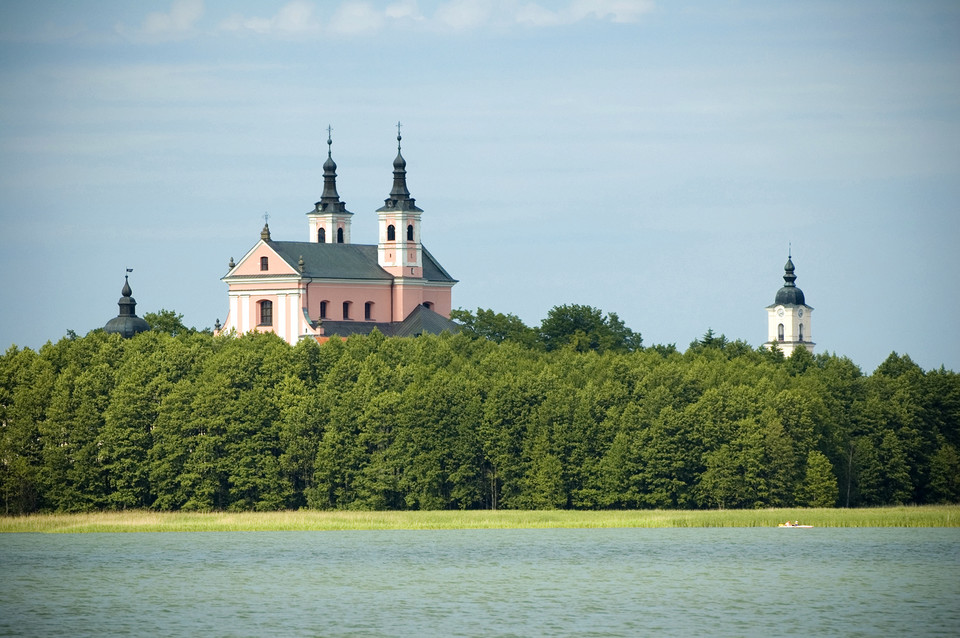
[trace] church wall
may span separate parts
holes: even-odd
[[[448,318],[451,310],[451,288],[447,286],[434,286],[421,279],[411,278],[394,280],[393,321],[402,321],[419,305],[425,303],[430,304],[432,310]]]
[[[448,286],[442,287],[434,287],[428,286],[424,288],[423,302],[431,303],[433,311],[449,319],[452,308],[452,289]]]
[[[260,281],[232,282],[229,287],[230,310],[223,327],[224,331],[235,330],[240,334],[252,331],[263,332],[274,332],[289,342],[295,343],[295,336],[305,333],[306,323],[302,318],[300,287],[297,280],[286,281]],[[264,301],[270,301],[272,305],[272,321],[270,326],[260,325],[260,304]]]
[[[794,349],[802,344],[808,351],[813,352],[812,326],[812,309],[808,306],[780,305],[768,309],[768,345],[776,341],[786,356],[790,356]],[[779,326],[782,322],[784,329],[783,341],[779,340]],[[799,327],[802,323],[803,327],[803,342],[799,340]],[[777,312],[782,307],[785,314],[781,317]],[[799,312],[802,307],[803,311],[802,318]]]
[[[232,276],[241,276],[277,274],[295,274],[294,269],[288,264],[272,249],[267,245],[261,243],[252,250],[236,267],[230,274]],[[265,271],[261,270],[261,257],[267,257],[268,270]]]
[[[351,225],[348,218],[342,217],[318,216],[309,216],[308,242],[313,243],[318,243],[318,228],[325,228],[325,243],[337,243],[337,230],[342,228],[344,237],[343,243],[347,244],[351,243]]]
[[[373,313],[370,320],[383,322],[391,320],[392,308],[391,284],[387,280],[367,283],[342,283],[322,282],[310,283],[307,287],[307,311],[311,320],[319,320],[321,301],[328,301],[326,319],[334,321],[343,320],[342,311],[345,300],[351,302],[349,320],[365,321],[364,308],[366,302],[373,302]]]

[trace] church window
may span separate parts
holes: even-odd
[[[344,243],[344,232],[343,228],[338,228],[337,231],[337,243],[341,244]]]
[[[799,329],[798,340],[802,342],[804,340],[803,327],[803,323],[799,324]]]
[[[433,303],[431,302],[423,302],[423,306],[428,309],[432,309],[433,307]]]
[[[782,323],[778,325],[778,340],[780,341],[784,341],[784,326]]]
[[[350,319],[350,311],[351,301],[344,301],[342,305],[343,319],[346,320]]]
[[[318,229],[318,243],[325,243],[325,228],[322,227]]]
[[[407,226],[407,240],[412,241],[413,241],[414,237],[414,231],[413,226],[412,224]]]
[[[259,313],[260,317],[259,326],[273,326],[273,305],[271,300],[264,300],[260,302]]]
[[[268,269],[268,257],[264,256],[260,258],[260,270],[263,271],[267,271]]]
[[[320,302],[319,318],[324,320],[327,316],[327,306],[328,302],[324,300]]]
[[[387,241],[395,241],[395,236],[396,234],[394,225],[390,224],[392,225],[388,225],[387,230]]]
[[[364,308],[364,316],[365,320],[370,321],[372,318],[372,314],[373,302],[366,302]]]

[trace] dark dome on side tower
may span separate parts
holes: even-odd
[[[796,277],[795,273],[795,268],[790,255],[788,259],[784,267],[785,273],[783,277],[784,281],[784,286],[780,288],[776,295],[775,302],[776,305],[805,305],[805,299],[802,290],[795,285]]]
[[[132,295],[132,291],[129,285],[128,279],[125,275],[125,282],[121,292],[122,296],[118,302],[119,310],[119,315],[107,322],[103,330],[108,333],[118,333],[125,338],[129,338],[141,332],[150,330],[150,325],[143,319],[138,317],[135,312],[136,302]]]

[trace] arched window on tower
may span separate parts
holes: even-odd
[[[327,309],[328,301],[324,300],[320,302],[319,319],[327,319]]]
[[[414,229],[412,224],[407,226],[407,240],[409,241],[413,241],[414,239]]]
[[[392,224],[387,226],[387,241],[395,241],[395,234],[396,236],[394,224],[393,226]]]
[[[260,270],[263,271],[267,271],[268,269],[268,257],[264,256],[260,258]]]
[[[341,244],[344,243],[344,231],[342,227],[337,229],[337,243]]]
[[[273,305],[271,300],[264,300],[259,303],[259,314],[260,318],[259,323],[260,326],[273,326]]]
[[[784,342],[784,326],[782,323],[778,325],[778,340],[782,342],[783,340]]]
[[[342,305],[342,315],[343,320],[350,320],[350,309],[351,301],[344,301]]]
[[[367,321],[372,321],[372,316],[373,302],[366,302],[364,306],[364,319]]]
[[[325,228],[321,227],[318,230],[318,243],[325,243]]]
[[[422,303],[423,306],[428,309],[433,309],[433,303],[428,301]]]
[[[802,322],[799,326],[798,340],[802,342],[804,340],[804,336],[803,325]]]

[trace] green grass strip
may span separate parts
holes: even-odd
[[[560,510],[544,511],[387,511],[369,512],[304,510],[275,512],[172,512],[136,511],[65,514],[45,514],[0,517],[0,532],[15,533],[170,532],[388,530],[598,528],[774,527],[788,519],[817,527],[960,527],[960,505],[914,506],[850,509],[810,509],[796,508],[749,510],[697,510],[579,511]]]

